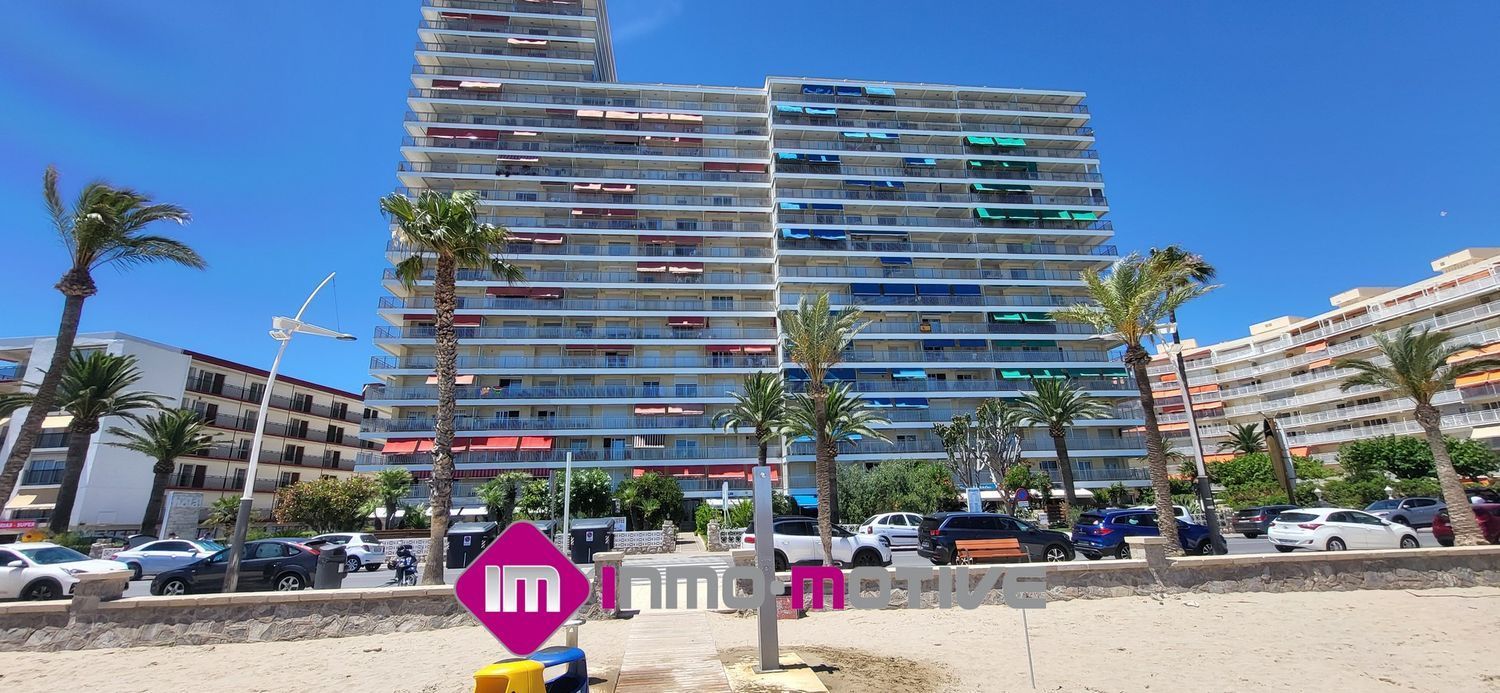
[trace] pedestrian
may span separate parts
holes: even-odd
[[[167,539],[172,540],[178,539],[178,537],[177,533],[173,532],[169,532]]]

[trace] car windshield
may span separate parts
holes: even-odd
[[[227,548],[226,549],[222,549],[205,559],[209,562],[214,563],[218,563],[227,561],[228,554],[229,552]]]
[[[1251,508],[1238,511],[1237,515],[1243,517],[1258,516],[1263,512],[1260,508]]]
[[[1400,499],[1389,499],[1375,502],[1366,507],[1365,509],[1373,511],[1378,510],[1386,510],[1398,508],[1400,504]]]
[[[19,549],[19,552],[36,564],[45,565],[56,564],[89,560],[87,556],[69,548],[57,546],[29,548]]]
[[[197,544],[201,550],[213,552],[216,551],[220,551],[227,548],[216,542],[207,540],[197,541]]]
[[[1076,524],[1079,525],[1097,526],[1103,523],[1103,517],[1095,514],[1086,513],[1079,516]]]
[[[1316,520],[1319,516],[1313,513],[1297,512],[1283,512],[1274,519],[1280,522],[1284,522],[1301,523]]]

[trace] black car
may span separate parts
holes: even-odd
[[[940,566],[954,561],[957,540],[1017,539],[1033,561],[1072,561],[1075,555],[1074,546],[1068,534],[1040,528],[1030,522],[1006,515],[986,513],[956,512],[939,512],[923,517],[918,529],[918,554]]]
[[[1246,508],[1239,510],[1235,515],[1232,521],[1232,529],[1247,538],[1252,539],[1267,533],[1271,521],[1281,512],[1296,509],[1296,505],[1265,505]]]
[[[237,589],[241,591],[272,589],[279,591],[291,591],[300,590],[310,585],[316,569],[318,551],[306,545],[299,539],[266,539],[248,542],[243,547]],[[160,573],[152,581],[149,592],[153,595],[175,595],[219,592],[222,588],[230,549],[224,549],[209,556],[179,568]]]

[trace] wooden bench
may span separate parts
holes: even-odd
[[[987,539],[983,540],[960,540],[955,542],[956,554],[956,563],[967,565],[971,565],[977,560],[1002,559],[1024,559],[1029,560],[1029,554],[1021,545],[1018,539]]]

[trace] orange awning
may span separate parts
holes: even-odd
[[[1326,350],[1328,346],[1327,341],[1317,341],[1306,346],[1305,353],[1311,353]]]
[[[1456,386],[1460,388],[1474,387],[1484,385],[1491,382],[1500,383],[1500,370],[1495,370],[1467,375],[1457,379]]]
[[[1298,446],[1290,448],[1290,455],[1298,457],[1306,457],[1310,450],[1310,446]]]
[[[1204,456],[1204,461],[1207,463],[1228,461],[1234,458],[1235,454],[1212,454]]]
[[[553,446],[553,437],[522,437],[519,446],[519,450],[550,450]]]
[[[1164,382],[1177,382],[1179,377],[1174,373],[1169,373],[1161,375],[1160,380]]]
[[[673,327],[707,327],[709,318],[697,316],[675,316],[667,318],[667,325]]]
[[[1159,430],[1163,432],[1174,431],[1184,431],[1188,429],[1188,424],[1185,422],[1178,422],[1159,425]]]
[[[1219,402],[1215,402],[1199,403],[1195,403],[1192,408],[1196,411],[1203,411],[1217,408],[1221,408],[1224,406],[1223,402]]]
[[[1326,358],[1324,359],[1320,359],[1309,364],[1309,370],[1313,370],[1330,366],[1331,366],[1334,360]]]
[[[1203,394],[1213,392],[1218,392],[1220,387],[1216,384],[1212,384],[1210,385],[1204,385],[1192,387],[1189,388],[1189,394],[1194,395]]]
[[[1467,350],[1456,354],[1448,359],[1449,364],[1471,359],[1489,356],[1500,356],[1500,343],[1495,343],[1475,349]]]
[[[515,450],[519,441],[518,437],[487,437],[485,438],[473,438],[469,439],[468,449],[474,451],[508,451]]]
[[[384,454],[392,455],[397,454],[407,454],[415,452],[417,447],[418,441],[414,440],[393,440],[385,443],[381,451]]]
[[[769,354],[774,352],[775,348],[774,346],[764,345],[752,345],[744,347],[744,353],[749,354]]]

